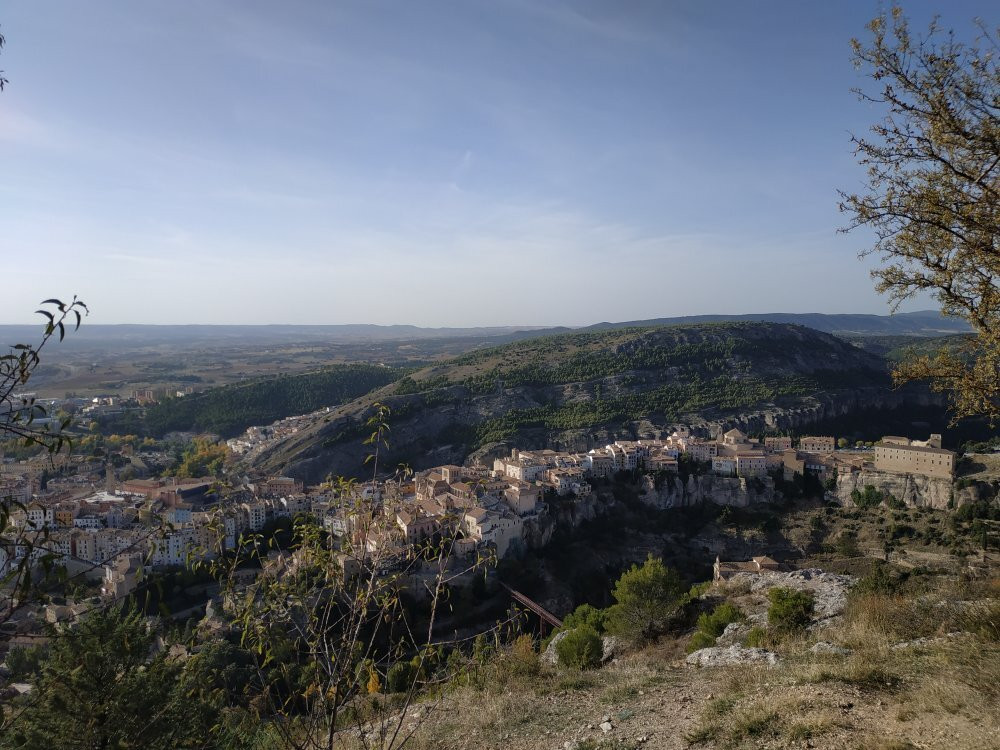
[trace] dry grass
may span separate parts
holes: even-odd
[[[949,630],[949,625],[953,618],[951,610],[947,607],[937,606],[930,597],[923,599],[909,599],[905,597],[872,593],[850,598],[842,623],[834,632],[839,641],[851,648],[866,649],[882,647],[901,641],[936,635],[942,635]]]
[[[829,682],[845,684],[867,692],[892,691],[899,689],[903,683],[903,679],[898,672],[881,660],[872,658],[870,653],[861,654],[856,653],[851,656],[837,659],[819,659],[802,663],[792,668],[793,678],[796,684],[811,684]]]
[[[685,737],[690,745],[711,744],[715,747],[726,749],[739,747],[747,743],[757,746],[773,743],[799,742],[821,736],[834,729],[841,723],[833,707],[825,702],[799,698],[777,697],[773,695],[763,695],[752,698],[738,699],[732,696],[712,701],[703,712],[701,723]]]
[[[639,733],[656,735],[642,747],[679,749],[685,744],[717,750],[732,748],[799,748],[809,745],[826,750],[903,750],[907,748],[995,748],[994,726],[1000,726],[1000,639],[996,638],[1000,611],[995,599],[981,599],[1000,590],[995,579],[970,582],[942,576],[930,580],[911,596],[870,592],[852,597],[842,621],[821,631],[786,636],[774,644],[783,660],[773,668],[754,663],[716,670],[677,669],[678,643],[668,642],[618,660],[614,666],[592,672],[574,673],[545,669],[536,677],[515,677],[491,681],[481,689],[463,688],[447,698],[454,705],[420,729],[418,748],[498,747],[508,750],[541,750],[560,746],[574,737],[582,750],[624,750],[636,746]],[[818,639],[853,648],[850,655],[814,654],[808,649]],[[606,737],[594,726],[603,714],[610,716],[617,729]],[[918,638],[930,639],[903,649],[892,645]],[[966,631],[961,637],[946,637],[954,630]]]
[[[921,593],[908,596],[873,592],[852,596],[841,622],[819,633],[773,641],[783,661],[776,668],[750,664],[727,669],[719,683],[723,693],[703,707],[699,725],[686,736],[689,743],[719,748],[801,746],[802,742],[817,740],[822,747],[896,748],[921,747],[988,747],[996,739],[984,726],[1000,726],[1000,602],[990,597],[1000,590],[996,579],[970,582],[943,576],[922,583]],[[811,640],[829,640],[854,650],[849,656],[810,653]],[[947,744],[927,743],[928,733],[947,734]],[[898,643],[927,639],[904,648],[892,648]],[[885,734],[902,735],[887,740]],[[963,636],[947,635],[962,630]],[[804,699],[804,695],[827,697]]]
[[[722,674],[722,684],[726,694],[747,693],[770,687],[777,675],[776,670],[755,664],[742,664],[727,668]]]
[[[668,691],[673,681],[688,674],[640,654],[620,660],[615,666],[584,673],[544,667],[536,676],[511,675],[483,683],[480,687],[468,686],[457,688],[447,696],[444,709],[423,723],[413,740],[415,748],[456,748],[474,747],[539,748],[562,745],[568,738],[577,737],[581,748],[591,747],[603,750],[624,750],[638,746],[633,737],[603,737],[598,725],[604,715],[610,716],[616,725],[638,727],[650,714],[650,705],[661,706],[660,697]],[[447,721],[437,721],[439,714],[449,717]]]
[[[983,712],[989,708],[980,692],[961,682],[957,681],[952,677],[940,677],[937,679],[925,681],[902,698],[905,706],[915,713],[934,713],[940,711],[947,713],[968,715],[972,718],[984,716]]]
[[[918,746],[909,741],[895,738],[886,738],[878,741],[876,745],[872,746],[871,750],[919,750]]]

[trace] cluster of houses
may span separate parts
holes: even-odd
[[[104,594],[116,597],[133,589],[144,567],[183,566],[194,556],[214,556],[235,548],[243,535],[258,533],[278,519],[310,514],[334,536],[347,537],[381,559],[403,556],[420,542],[444,535],[454,538],[453,555],[470,554],[487,547],[500,558],[524,543],[532,519],[544,511],[543,495],[586,497],[592,492],[592,481],[624,471],[677,471],[682,454],[718,475],[749,478],[782,471],[786,478],[811,473],[823,479],[834,471],[857,471],[865,468],[938,477],[952,477],[956,454],[942,448],[939,434],[922,441],[887,436],[870,451],[837,450],[833,436],[803,436],[794,447],[791,437],[767,437],[758,442],[735,428],[712,440],[695,436],[682,427],[666,438],[617,442],[585,452],[514,449],[509,456],[496,459],[491,466],[442,466],[420,472],[405,482],[370,483],[357,488],[361,497],[374,502],[355,503],[324,486],[306,489],[301,482],[284,476],[249,483],[220,499],[211,479],[179,480],[173,478],[116,480],[109,467],[104,488],[63,486],[41,492],[36,476],[0,473],[0,499],[11,504],[8,539],[0,538],[0,573],[30,554],[35,561],[53,556],[71,570],[92,571],[104,576]],[[37,544],[19,546],[13,539],[35,538]],[[371,514],[378,515],[384,522],[372,525]]]
[[[326,500],[323,510],[329,505],[329,496],[304,494],[301,482],[284,477],[253,483],[220,502],[211,479],[137,479],[116,483],[113,488],[72,493],[67,491],[33,492],[28,477],[5,476],[0,487],[4,499],[9,500],[10,520],[6,536],[0,538],[0,575],[28,556],[33,564],[47,557],[66,568],[69,574],[105,578],[102,593],[110,597],[122,596],[135,588],[144,568],[183,566],[194,557],[214,557],[235,547],[242,534],[261,531],[270,520],[313,511],[316,503]]]
[[[640,468],[648,472],[677,471],[679,458],[683,455],[706,466],[716,475],[747,478],[762,477],[783,470],[786,476],[809,471],[822,475],[830,469],[853,462],[860,467],[857,457],[837,452],[835,438],[828,436],[808,436],[800,438],[795,448],[791,437],[766,437],[761,441],[752,439],[738,429],[729,430],[714,440],[693,435],[689,429],[681,427],[665,438],[622,441],[583,453],[559,453],[552,451],[514,452],[510,458],[497,460],[494,468],[513,478],[532,480],[537,478],[560,489],[560,493],[577,490],[577,486],[588,478],[610,476],[620,471],[633,471]]]
[[[226,441],[228,449],[235,454],[241,456],[250,454],[254,451],[264,448],[276,441],[295,434],[301,429],[311,423],[318,415],[330,412],[330,407],[325,408],[308,414],[291,416],[276,421],[270,425],[262,426],[251,426],[241,435]]]

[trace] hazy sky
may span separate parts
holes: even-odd
[[[857,254],[865,235],[838,235],[837,188],[858,188],[862,174],[852,154],[848,133],[863,131],[877,115],[848,91],[865,80],[851,66],[849,43],[883,4],[862,0],[832,2],[467,0],[374,2],[209,0],[133,2],[9,0],[0,7],[0,29],[7,38],[0,65],[11,82],[0,98],[0,322],[28,322],[41,298],[78,294],[91,305],[93,323],[411,323],[422,325],[575,324],[689,314],[785,311],[887,312]],[[913,20],[923,26],[932,9],[946,11],[945,24],[965,29],[977,14],[996,22],[993,2],[904,3]]]

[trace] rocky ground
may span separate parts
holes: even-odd
[[[708,592],[706,597],[737,602],[753,622],[760,620],[764,591],[775,584],[811,589],[817,597],[817,615],[811,627],[763,649],[746,649],[740,642],[745,632],[732,625],[716,647],[686,655],[686,636],[613,658],[603,669],[576,673],[543,664],[538,676],[498,676],[480,689],[465,688],[451,692],[410,720],[413,748],[501,748],[513,750],[624,750],[632,748],[804,748],[901,750],[923,748],[984,750],[1000,747],[995,727],[1000,726],[1000,646],[997,642],[995,598],[957,599],[1000,590],[997,578],[959,593],[945,577],[919,596],[848,595],[855,578],[814,571],[736,581]],[[981,611],[979,619],[961,617],[968,607]]]
[[[561,675],[557,672],[494,692],[468,691],[451,696],[427,716],[413,740],[415,748],[508,748],[512,750],[652,748],[678,750],[694,747],[853,748],[971,750],[999,747],[988,717],[978,712],[975,697],[956,700],[949,685],[916,700],[899,692],[822,677],[822,668],[845,657],[819,655],[791,670],[775,667],[691,668],[664,659],[664,654],[643,652],[591,674]]]

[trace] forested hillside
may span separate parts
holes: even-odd
[[[653,430],[681,420],[718,419],[760,408],[794,408],[819,395],[835,392],[887,391],[889,383],[884,360],[832,336],[796,325],[736,323],[631,328],[567,334],[533,339],[475,352],[412,373],[398,382],[344,405],[302,432],[272,447],[259,463],[268,470],[298,469],[305,478],[332,470],[351,472],[361,452],[359,439],[372,402],[379,399],[393,410],[392,460],[404,460],[418,466],[434,461],[461,461],[472,451],[506,441],[526,447],[558,444],[583,448],[610,435],[631,435],[639,429]]]
[[[910,357],[933,356],[943,351],[958,353],[971,338],[971,334],[957,334],[941,337],[921,337],[894,335],[853,336],[845,335],[841,337],[858,347],[886,358],[890,363],[897,363]]]
[[[203,431],[216,433],[227,438],[237,435],[251,425],[263,425],[288,416],[303,414],[329,406],[336,406],[394,381],[406,373],[405,369],[365,364],[331,366],[315,372],[282,376],[211,389],[202,393],[169,399],[149,407],[139,424],[122,424],[118,430],[159,437],[170,431]]]

